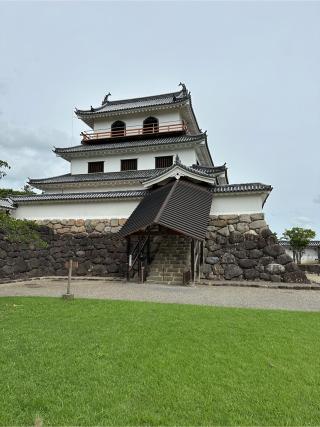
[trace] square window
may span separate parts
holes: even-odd
[[[136,170],[137,170],[137,159],[125,159],[121,160],[121,171]]]
[[[161,157],[155,157],[155,168],[166,168],[172,166],[173,162],[173,156],[163,156]]]
[[[97,162],[88,162],[88,173],[95,173],[104,172],[104,163],[103,161],[99,161]]]

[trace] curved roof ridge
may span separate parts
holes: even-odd
[[[178,101],[184,100],[184,99],[188,98],[188,94],[186,94],[182,89],[178,91],[165,93],[140,97],[129,98],[110,101],[103,102],[101,106],[86,110],[76,109],[76,113],[89,113],[102,112],[101,110],[107,106],[122,105],[127,103],[147,101],[155,100],[170,97],[176,97]]]
[[[54,152],[57,153],[87,151],[91,151],[107,149],[128,148],[131,146],[133,147],[137,147],[145,145],[170,144],[178,143],[183,142],[190,142],[199,140],[205,137],[205,133],[200,133],[195,135],[191,135],[165,136],[161,136],[161,134],[158,138],[146,139],[126,139],[122,141],[113,142],[97,143],[89,144],[91,143],[81,144],[70,147],[54,147]]]
[[[273,187],[271,185],[265,184],[258,182],[253,182],[255,183],[251,183],[229,184],[225,184],[215,185],[212,189],[213,192],[221,193],[234,192],[257,191],[272,191]]]
[[[95,199],[120,198],[137,198],[142,197],[147,194],[147,190],[141,189],[143,190],[119,190],[99,192],[93,192],[71,193],[48,193],[33,195],[29,195],[13,196],[11,200],[15,203],[32,201],[69,200]]]

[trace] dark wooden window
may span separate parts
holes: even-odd
[[[137,159],[123,159],[125,160],[121,160],[121,170],[124,171],[133,170],[137,170]]]
[[[98,161],[96,162],[88,162],[88,173],[95,173],[104,172],[104,162],[102,161]]]
[[[170,167],[173,163],[173,156],[163,156],[161,157],[155,157],[155,168],[165,168]]]
[[[158,133],[159,131],[159,122],[157,118],[153,117],[147,117],[143,122],[143,134],[149,134]]]
[[[111,135],[112,137],[123,136],[125,135],[126,128],[126,124],[122,121],[115,121],[111,126]]]

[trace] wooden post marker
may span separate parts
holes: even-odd
[[[67,290],[66,294],[63,294],[62,297],[64,299],[74,299],[74,294],[71,294],[70,289],[71,289],[71,285],[72,273],[73,268],[78,268],[78,261],[73,261],[71,258],[70,260],[65,262],[65,268],[69,269],[68,270],[68,277]]]

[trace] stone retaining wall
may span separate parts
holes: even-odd
[[[116,275],[123,276],[126,270],[126,242],[122,239],[115,238],[115,234],[125,222],[125,219],[109,219],[105,220],[56,220],[38,221],[43,239],[47,241],[48,247],[44,249],[35,249],[32,245],[13,243],[8,242],[0,231],[0,278],[8,278],[31,277],[68,274],[63,264],[69,259],[73,258],[79,260],[79,268],[74,275],[105,276]],[[205,263],[203,267],[203,277],[210,280],[260,280],[294,282],[307,282],[306,276],[285,252],[284,248],[277,243],[277,238],[269,229],[264,219],[264,215],[259,213],[251,215],[232,215],[214,216],[209,218],[207,234],[205,244]],[[150,251],[154,254],[162,237],[158,236],[153,240]]]
[[[248,215],[230,215],[214,216],[210,217],[209,222],[205,245],[205,264],[203,270],[204,278],[214,280],[263,280],[277,282],[307,282],[306,276],[293,261],[291,257],[285,253],[285,249],[278,244],[277,238],[269,229],[262,213]]]
[[[33,277],[57,275],[67,275],[67,271],[65,267],[65,262],[71,258],[76,259],[79,263],[79,268],[75,270],[74,275],[83,276],[123,276],[126,268],[126,244],[124,240],[116,239],[111,239],[115,235],[110,233],[103,235],[86,236],[81,233],[74,235],[69,234],[61,235],[55,234],[49,227],[42,227],[41,232],[42,238],[46,241],[48,246],[43,249],[37,249],[31,244],[11,243],[6,240],[4,235],[0,233],[0,280],[6,278],[13,278]]]
[[[111,219],[90,219],[86,220],[80,219],[54,220],[39,220],[35,221],[38,225],[42,226],[46,226],[53,230],[54,234],[63,235],[67,234],[87,236],[94,236],[105,235],[109,233],[117,233],[120,229],[122,225],[126,222],[126,218],[113,218]]]

